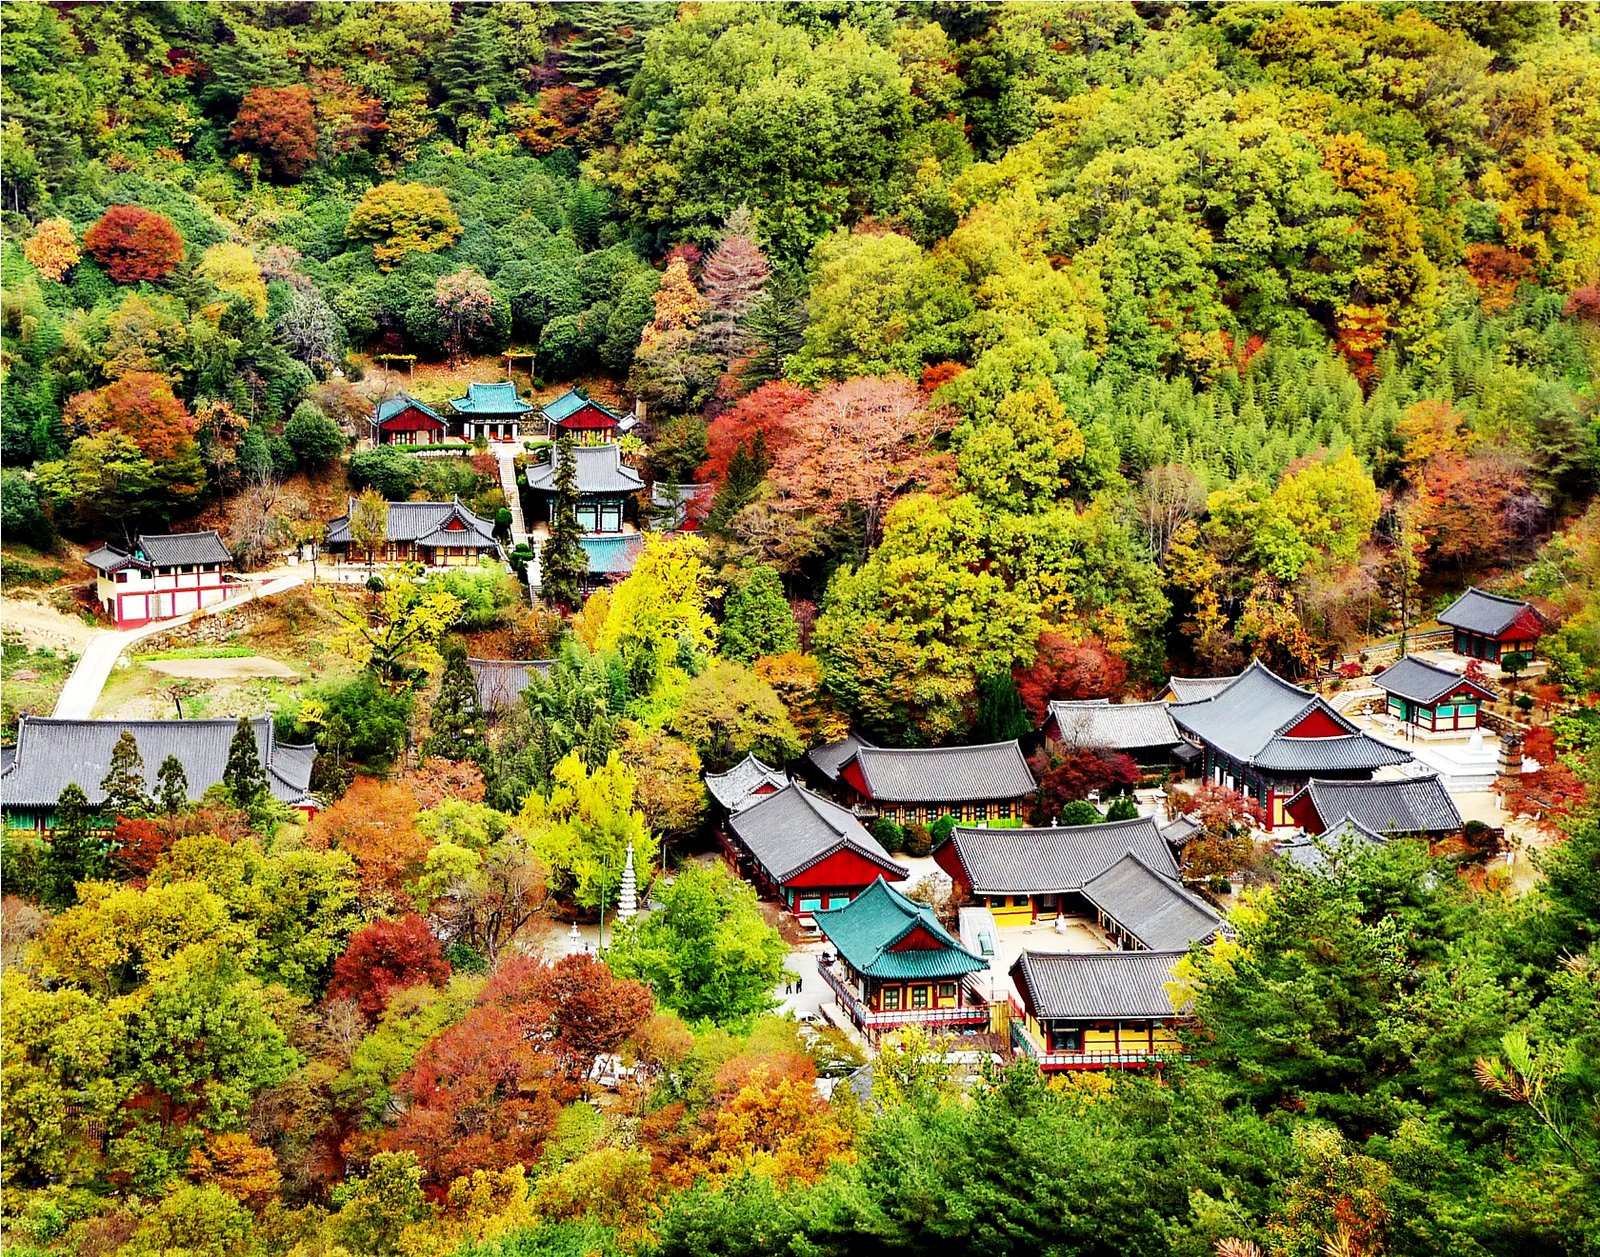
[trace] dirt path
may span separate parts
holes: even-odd
[[[178,677],[214,680],[265,677],[293,679],[299,677],[295,671],[279,661],[261,656],[144,660],[134,659],[153,671]]]
[[[30,646],[41,646],[78,653],[84,650],[95,630],[76,617],[64,614],[46,605],[19,598],[0,598],[0,630],[15,634]]]

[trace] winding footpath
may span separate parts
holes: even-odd
[[[124,651],[141,640],[223,610],[231,609],[253,600],[285,591],[307,582],[310,573],[297,573],[272,578],[238,596],[181,616],[157,621],[125,630],[101,630],[91,635],[59,696],[52,714],[55,718],[84,719],[90,716],[118,659]]]

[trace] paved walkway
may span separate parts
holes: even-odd
[[[238,596],[181,616],[157,621],[126,630],[102,630],[91,635],[77,663],[62,690],[52,714],[55,718],[84,719],[90,717],[117,660],[125,650],[140,641],[170,629],[265,596],[278,593],[301,584],[309,579],[309,572],[274,577]]]
[[[528,563],[527,572],[530,591],[538,588],[538,546],[534,544],[528,532],[524,516],[515,462],[520,447],[501,445],[495,448],[501,485],[511,517],[511,538],[512,548],[524,543],[534,550],[534,558]]]

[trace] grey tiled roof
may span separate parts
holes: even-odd
[[[131,563],[139,564],[129,553],[115,546],[105,544],[84,555],[84,563],[103,572],[112,572]]]
[[[1083,886],[1134,850],[1153,868],[1176,880],[1180,874],[1171,848],[1152,816],[1130,820],[1081,826],[1021,829],[955,827],[945,842],[959,862],[976,894],[1046,894],[1080,890]]]
[[[1117,951],[1082,953],[1043,953],[1024,951],[1009,972],[1036,1018],[1080,1021],[1170,1019],[1177,1014],[1167,990],[1174,964],[1186,953],[1179,951]]]
[[[1437,617],[1441,624],[1488,636],[1496,636],[1508,629],[1525,610],[1540,614],[1527,602],[1489,593],[1475,587],[1471,587]]]
[[[1222,927],[1221,918],[1203,902],[1168,877],[1162,876],[1131,852],[1084,885],[1081,892],[1143,946],[1154,951],[1184,949],[1192,943],[1209,941]]]
[[[386,538],[388,542],[466,546],[499,551],[500,547],[493,537],[493,522],[477,515],[459,502],[406,502],[387,502]],[[328,544],[350,544],[349,509],[347,514],[329,523]],[[450,532],[447,540],[433,541],[451,519],[459,519],[466,527]]]
[[[139,534],[134,553],[143,555],[153,566],[162,567],[233,562],[233,557],[215,529],[198,532],[177,534]]]
[[[966,747],[898,749],[859,746],[854,758],[874,800],[897,803],[935,803],[1011,799],[1031,793],[1038,787],[1016,740]]]
[[[516,706],[530,683],[533,672],[547,673],[554,660],[507,660],[468,658],[467,663],[473,677],[480,707],[485,711],[498,712],[508,710]]]
[[[1255,662],[1212,698],[1170,705],[1171,716],[1179,728],[1238,762],[1266,770],[1291,773],[1369,769],[1409,761],[1409,753],[1383,744],[1363,733],[1319,697],[1284,680],[1259,663]],[[1344,731],[1345,735],[1310,738],[1283,735],[1314,712],[1320,712]]]
[[[782,771],[767,765],[749,752],[745,758],[723,773],[705,775],[705,785],[712,796],[730,812],[736,812],[754,801],[754,793],[764,785],[779,791],[788,784],[788,778]]]
[[[1199,701],[1216,695],[1237,679],[1236,675],[1204,678],[1169,676],[1168,687],[1177,702],[1186,702]]]
[[[1346,735],[1315,738],[1275,737],[1253,757],[1255,766],[1264,770],[1295,774],[1323,771],[1327,772],[1365,770],[1406,763],[1413,759],[1409,752],[1380,741],[1364,733],[1358,732]]]
[[[1053,701],[1049,704],[1048,718],[1054,721],[1062,741],[1068,745],[1097,749],[1122,750],[1175,745],[1181,740],[1164,702],[1126,703],[1112,704],[1104,699],[1084,702]]]
[[[620,446],[615,443],[589,446],[574,446],[572,452],[576,461],[577,491],[581,494],[629,494],[643,489],[643,481],[637,472],[622,462]],[[554,445],[550,462],[530,466],[527,471],[527,482],[533,490],[550,493],[556,492],[555,477],[556,463],[560,456],[560,447]]]
[[[808,753],[808,758],[829,781],[837,781],[840,767],[861,748],[873,745],[853,732],[843,738],[812,749]]]
[[[1465,685],[1471,685],[1487,696],[1493,696],[1494,692],[1480,683],[1468,681],[1462,674],[1407,654],[1375,676],[1373,681],[1381,690],[1424,704],[1430,704]]]
[[[1383,845],[1387,840],[1383,835],[1372,832],[1348,816],[1315,837],[1302,832],[1278,844],[1277,858],[1307,871],[1316,872],[1328,866],[1331,857],[1346,847],[1359,849]]]
[[[1308,799],[1323,827],[1328,827],[1347,817],[1372,832],[1380,834],[1447,833],[1460,830],[1464,821],[1437,774],[1420,777],[1377,781],[1337,781],[1311,780],[1286,806],[1294,807]]]
[[[1188,814],[1184,814],[1160,828],[1163,838],[1174,847],[1180,847],[1203,828],[1200,822]]]
[[[757,798],[728,818],[728,826],[774,881],[781,883],[840,850],[849,849],[876,866],[883,875],[902,881],[910,872],[893,861],[850,812],[797,785],[790,784],[773,794]]]
[[[0,780],[0,799],[6,807],[52,808],[67,785],[77,783],[94,804],[105,798],[100,784],[108,771],[113,748],[124,731],[132,732],[144,761],[147,791],[153,791],[160,765],[168,755],[175,755],[184,766],[191,801],[196,801],[222,778],[237,721],[233,719],[189,720],[75,720],[23,717],[19,724],[15,754]],[[307,793],[316,749],[277,743],[271,717],[259,716],[250,721],[274,797],[289,803],[299,802]]]

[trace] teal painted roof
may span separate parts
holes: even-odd
[[[452,400],[451,405],[459,412],[475,414],[493,414],[520,415],[532,410],[534,406],[518,398],[515,383],[508,381],[493,383],[469,383],[467,397]]]
[[[574,388],[542,407],[543,416],[551,422],[558,423],[581,409],[586,405],[591,405],[620,422],[621,416],[603,403],[586,395]]]
[[[585,535],[578,539],[588,558],[588,570],[591,574],[608,575],[625,575],[630,574],[643,548],[644,538],[640,533],[625,534]]]
[[[812,913],[817,926],[841,956],[857,973],[885,980],[952,979],[987,967],[987,961],[967,951],[940,925],[931,909],[900,894],[880,878],[844,907]],[[942,944],[938,947],[892,951],[893,946],[920,926]]]

